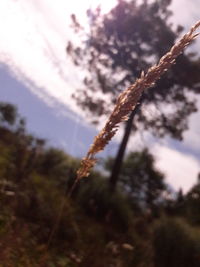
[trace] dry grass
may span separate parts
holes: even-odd
[[[144,90],[154,85],[157,80],[161,77],[164,72],[166,72],[175,61],[178,55],[182,53],[185,48],[199,35],[195,34],[195,30],[200,26],[200,20],[191,28],[189,32],[182,37],[179,42],[178,42],[172,47],[170,51],[161,58],[157,65],[155,65],[148,70],[145,75],[143,71],[141,74],[141,77],[136,80],[134,84],[133,84],[121,93],[118,98],[114,109],[106,123],[104,127],[100,132],[94,139],[93,143],[90,147],[86,157],[81,160],[81,166],[77,172],[77,180],[78,180],[89,175],[91,168],[95,165],[96,161],[95,156],[98,152],[103,150],[118,130],[119,123],[127,120],[130,113],[136,106]]]

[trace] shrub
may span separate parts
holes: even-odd
[[[156,227],[154,233],[154,241],[155,263],[155,267],[200,267],[200,233],[199,229],[193,228],[187,224],[183,220],[177,219],[163,219]]]
[[[78,202],[84,209],[88,214],[95,217],[99,220],[103,220],[112,224],[118,227],[122,230],[127,230],[129,225],[132,220],[132,211],[127,199],[120,192],[116,192],[111,195],[106,179],[99,177],[95,177],[94,179],[86,180],[81,183],[77,198],[78,198]]]

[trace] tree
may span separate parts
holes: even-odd
[[[145,71],[163,55],[169,50],[183,29],[180,25],[175,31],[168,22],[171,13],[169,10],[170,0],[157,0],[149,2],[145,0],[140,4],[133,0],[131,1],[119,0],[117,5],[108,14],[102,15],[100,8],[93,10],[88,10],[87,14],[91,25],[90,32],[85,32],[85,37],[79,48],[70,41],[67,46],[67,53],[72,56],[73,61],[76,65],[81,66],[87,71],[83,82],[85,86],[79,90],[74,96],[78,104],[84,109],[92,113],[94,117],[102,116],[110,112],[112,105],[108,104],[107,98],[114,105],[116,97],[123,88],[128,86],[140,75],[141,71]],[[199,93],[199,81],[200,61],[192,54],[183,54],[178,58],[176,63],[153,88],[144,93],[140,102],[141,107],[134,111],[132,113],[126,127],[124,137],[120,146],[112,172],[110,180],[111,187],[114,189],[117,182],[124,154],[131,130],[149,130],[155,135],[161,137],[168,135],[181,141],[183,132],[188,128],[188,116],[197,110],[194,99],[188,96],[188,92]],[[72,15],[73,26],[76,32],[83,34],[83,27],[79,24],[75,15]]]
[[[0,102],[0,122],[1,124],[5,122],[9,124],[9,125],[13,125],[15,123],[17,116],[17,110],[15,106],[11,104],[3,102]]]
[[[194,224],[200,225],[200,216],[199,212],[200,206],[200,174],[198,174],[197,181],[197,182],[191,189],[187,194],[185,198],[186,214],[188,220]]]
[[[13,105],[8,103],[0,102],[0,133],[2,142],[7,145],[8,153],[8,166],[6,166],[6,173],[4,178],[7,178],[7,176],[12,177],[13,181],[18,183],[23,182],[28,179],[29,175],[36,166],[36,159],[38,155],[42,152],[42,149],[45,143],[45,140],[40,138],[36,138],[28,134],[26,130],[26,123],[24,119],[18,114],[17,108]]]
[[[43,148],[45,144],[45,140],[40,138],[36,138],[30,135],[28,135],[25,129],[25,125],[21,127],[23,128],[22,129],[18,129],[15,133],[16,138],[12,148],[12,154],[11,152],[12,160],[12,168],[11,168],[13,176],[14,181],[19,184],[26,184],[28,181],[28,179],[33,171],[37,166],[40,159],[39,155],[42,153]]]
[[[122,165],[122,168],[119,177],[119,181],[124,189],[130,197],[134,205],[139,207],[148,208],[152,210],[155,207],[156,203],[161,197],[163,191],[166,190],[166,186],[164,182],[164,176],[161,172],[156,169],[155,165],[155,161],[153,157],[146,148],[140,152],[132,152],[127,155]],[[107,160],[105,165],[108,170],[112,169],[113,161],[112,157],[108,160]]]

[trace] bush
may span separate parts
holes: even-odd
[[[129,225],[132,220],[132,211],[129,204],[127,199],[120,192],[116,192],[111,194],[106,179],[102,178],[103,177],[98,177],[98,173],[95,178],[90,178],[90,180],[83,181],[80,186],[79,192],[77,197],[80,204],[89,215],[93,216],[99,220],[103,220],[112,224],[118,227],[122,230],[127,230]]]
[[[154,241],[155,263],[155,267],[200,267],[200,233],[199,229],[193,228],[187,224],[183,220],[175,219],[163,219],[156,227],[154,233]]]

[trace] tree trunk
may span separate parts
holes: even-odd
[[[123,138],[121,143],[114,161],[114,163],[109,180],[110,189],[112,192],[115,191],[121,168],[123,161],[123,159],[127,145],[130,135],[134,117],[136,114],[141,104],[141,102],[140,102],[131,113],[129,118],[126,124]]]

